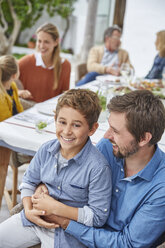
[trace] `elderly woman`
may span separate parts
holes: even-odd
[[[145,78],[152,79],[162,79],[162,73],[163,69],[165,66],[165,30],[161,30],[163,31],[159,31],[157,34],[156,43],[155,41],[156,50],[158,50],[158,53],[155,58],[154,61],[153,65],[151,69],[148,74],[147,74]]]

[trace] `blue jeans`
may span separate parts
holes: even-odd
[[[80,86],[90,82],[96,79],[96,77],[100,75],[99,73],[95,72],[90,72],[86,74],[84,78],[79,81],[78,82],[76,85],[76,86]]]

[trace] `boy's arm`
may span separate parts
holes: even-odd
[[[91,181],[89,185],[88,206],[84,206],[83,208],[77,208],[68,206],[58,201],[47,195],[43,194],[39,195],[35,194],[32,198],[33,205],[35,208],[40,210],[43,209],[46,211],[46,215],[52,215],[52,214],[74,220],[89,226],[102,226],[105,222],[109,214],[110,203],[111,199],[111,172],[109,166],[100,167],[96,170],[92,172]]]
[[[56,200],[52,197],[47,194],[43,193],[39,194],[35,194],[32,196],[32,200],[33,206],[34,208],[40,210],[44,209],[46,215],[55,215],[68,218],[73,220],[77,221],[78,215],[78,208],[72,207],[64,204]]]

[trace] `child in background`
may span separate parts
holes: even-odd
[[[91,142],[90,136],[94,134],[98,126],[98,119],[101,109],[97,94],[89,90],[81,89],[73,89],[64,93],[58,100],[55,117],[56,131],[57,139],[49,141],[42,145],[31,162],[24,176],[20,188],[24,209],[21,213],[14,215],[4,222],[0,224],[0,247],[10,248],[22,247],[22,245],[28,247],[41,242],[42,247],[58,247],[73,248],[77,247],[82,248],[86,247],[70,235],[66,234],[61,228],[55,228],[58,226],[53,223],[53,216],[57,215],[71,219],[89,226],[99,227],[104,225],[109,213],[111,193],[111,172],[108,164],[104,157]],[[49,194],[34,194],[37,187],[41,183],[45,184]]]
[[[0,56],[0,121],[2,121],[18,113],[23,111],[23,107],[21,104],[19,99],[17,87],[15,82],[14,81],[15,79],[16,81],[19,76],[19,72],[18,65],[16,59],[12,56],[10,55]],[[23,94],[27,95],[25,94],[29,93],[25,90],[21,90],[20,96]]]
[[[18,96],[18,92],[17,87],[14,81],[18,78],[18,74],[19,74],[18,70],[18,66],[16,60],[13,56],[10,55],[0,56],[0,121],[2,121],[18,113],[23,111],[23,108],[21,104]]]

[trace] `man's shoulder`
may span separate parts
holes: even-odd
[[[90,51],[104,51],[104,46],[105,48],[104,44],[100,45],[96,45],[92,47]]]
[[[128,54],[127,50],[120,48],[118,49],[118,53],[127,54]]]

